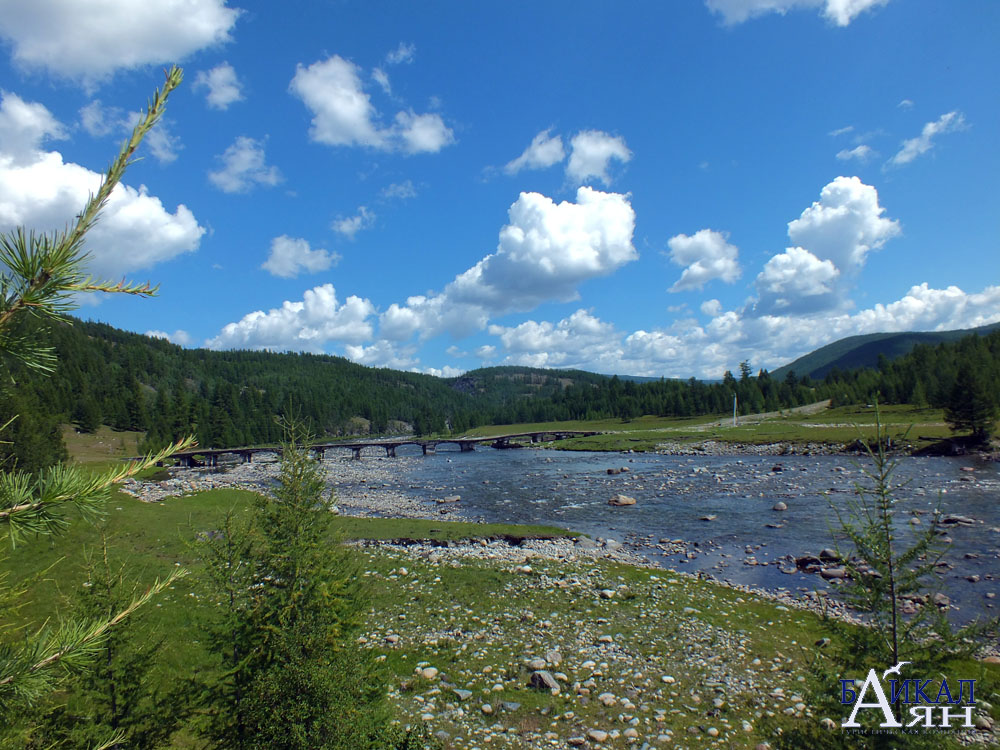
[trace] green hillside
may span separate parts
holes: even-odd
[[[978,328],[931,332],[879,333],[848,337],[829,344],[801,357],[771,372],[772,377],[782,379],[791,371],[800,377],[806,375],[814,379],[823,379],[833,369],[845,371],[868,367],[877,367],[881,355],[891,361],[909,353],[919,344],[935,345],[940,343],[955,341],[971,334],[984,335],[1000,329],[1000,322]]]

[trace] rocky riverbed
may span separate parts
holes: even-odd
[[[758,587],[731,580],[721,587],[703,579],[710,574],[724,579],[727,566],[694,570],[700,559],[713,556],[736,567],[769,566],[820,581],[819,574],[804,572],[814,561],[767,553],[758,543],[731,555],[722,545],[619,528],[576,540],[530,540],[518,545],[498,540],[440,544],[360,543],[375,604],[358,644],[375,650],[397,676],[389,695],[404,721],[427,726],[453,749],[581,747],[585,748],[758,747],[762,724],[778,716],[830,722],[843,718],[815,715],[805,696],[805,658],[821,646],[809,613],[824,610],[849,619],[852,615],[817,586]],[[531,497],[537,483],[521,465],[500,482],[494,465],[490,480],[464,475],[473,464],[441,455],[433,482],[416,479],[431,464],[421,457],[332,459],[322,465],[341,512],[348,515],[483,520],[487,514],[481,504],[469,505],[470,485]],[[612,491],[635,493],[646,503],[643,487],[674,486],[702,504],[697,487],[721,485],[732,470],[683,464],[643,476],[642,466],[625,456],[607,472],[608,457],[600,458],[601,471],[585,471],[579,487],[610,513],[634,513],[636,508],[608,506]],[[223,486],[267,492],[277,477],[277,462],[258,461],[216,469],[171,470],[171,478],[156,482],[129,482],[124,490],[148,502]],[[796,485],[795,473],[775,472],[771,462],[747,467],[758,481]],[[532,465],[547,467],[543,483],[565,476],[565,468],[535,453]],[[967,735],[968,741],[992,741],[988,718],[979,715],[980,729]],[[815,550],[818,572],[838,566]],[[704,506],[692,511],[711,517]],[[768,510],[780,519],[787,511]]]

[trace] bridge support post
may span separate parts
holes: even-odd
[[[353,455],[353,460],[361,461],[361,453],[362,447],[352,447]]]
[[[394,445],[386,445],[385,448],[387,458],[390,457],[395,458],[396,456],[395,450],[396,446]]]
[[[460,452],[471,452],[475,450],[475,443],[468,441],[459,441],[460,448]]]

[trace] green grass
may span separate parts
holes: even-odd
[[[393,705],[402,721],[417,722],[430,705],[434,727],[464,737],[449,748],[485,747],[485,734],[494,732],[490,748],[551,747],[537,737],[550,730],[561,740],[592,727],[626,729],[619,714],[638,715],[643,738],[670,730],[678,741],[701,747],[709,738],[687,736],[687,726],[718,727],[728,748],[753,748],[761,738],[740,728],[743,718],[757,726],[760,706],[779,711],[788,706],[766,695],[773,687],[783,687],[789,695],[803,688],[804,663],[822,630],[814,614],[778,608],[768,600],[668,571],[633,567],[598,559],[545,560],[493,542],[496,559],[461,558],[453,547],[367,547],[358,551],[372,602],[362,636],[386,661]],[[212,664],[204,643],[206,624],[215,611],[194,540],[200,532],[218,529],[227,509],[248,514],[254,494],[230,488],[146,504],[119,493],[108,503],[105,527],[115,560],[125,563],[133,577],[147,583],[181,565],[191,572],[146,608],[147,624],[167,642],[153,679],[165,682],[187,679]],[[36,623],[56,615],[83,582],[83,549],[98,549],[100,530],[80,520],[64,536],[18,545],[0,565],[17,580],[41,572],[23,616]],[[338,533],[349,538],[432,540],[545,538],[570,533],[553,528],[394,519],[339,518]],[[525,658],[544,655],[549,648],[559,649],[565,660],[552,670],[565,672],[570,682],[596,680],[586,703],[566,684],[558,697],[529,688]],[[437,679],[429,682],[413,672],[422,661],[436,667],[459,687],[475,693],[464,705]],[[606,708],[593,698],[606,690],[621,699],[634,689],[651,711],[624,710],[621,704]],[[730,685],[749,680],[761,686],[756,692],[718,691],[711,682],[722,674]],[[173,747],[186,749],[200,746],[189,726],[174,738]],[[458,721],[444,703],[461,704],[468,714]],[[727,702],[716,712],[711,702],[718,694]],[[531,565],[531,573],[514,570],[519,561]],[[503,701],[521,704],[515,711],[502,709]],[[490,717],[481,712],[483,703],[496,710]],[[652,720],[656,708],[663,708],[662,721]],[[614,639],[611,645],[598,642],[605,633]],[[623,738],[605,748],[626,748]],[[598,663],[597,670],[583,666],[588,658]],[[673,685],[662,683],[663,674],[676,678]],[[492,729],[498,723],[509,732],[499,734]],[[609,600],[600,594],[607,589],[616,592]],[[399,637],[394,645],[385,640],[389,634]]]
[[[691,418],[644,417],[627,422],[620,420],[577,421],[561,423],[534,423],[478,428],[470,433],[478,436],[557,429],[599,431],[605,434],[571,438],[553,443],[552,447],[565,450],[628,451],[643,452],[656,450],[661,443],[697,443],[708,440],[733,443],[764,444],[783,442],[799,444],[816,443],[841,446],[852,443],[862,436],[873,436],[875,428],[874,408],[865,406],[827,408],[816,414],[803,414],[786,411],[762,419],[754,415],[741,416],[735,428],[729,422],[729,415],[714,415]],[[906,405],[880,406],[881,421],[896,442],[913,445],[917,449],[945,438],[951,434],[940,409],[922,409]]]

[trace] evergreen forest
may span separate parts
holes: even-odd
[[[366,367],[330,355],[191,349],[90,321],[54,324],[48,333],[60,365],[50,376],[16,368],[0,396],[0,425],[15,413],[22,416],[8,428],[19,466],[36,468],[64,457],[58,424],[71,423],[85,433],[105,423],[115,429],[146,431],[146,448],[153,450],[191,433],[204,448],[273,443],[282,438],[275,418],[292,416],[304,420],[320,440],[353,435],[459,433],[480,425],[618,418],[626,421],[645,415],[680,417],[730,413],[735,394],[740,414],[774,411],[830,398],[834,406],[871,402],[952,408],[956,428],[984,436],[983,426],[996,414],[995,384],[1000,382],[1000,332],[934,345],[919,345],[904,356],[892,360],[882,357],[877,368],[831,370],[821,382],[789,372],[783,379],[773,379],[765,369],[754,374],[748,361],[739,364],[737,375],[727,370],[717,382],[666,380],[641,381],[582,372],[510,367],[485,368],[447,379],[416,373]]]

